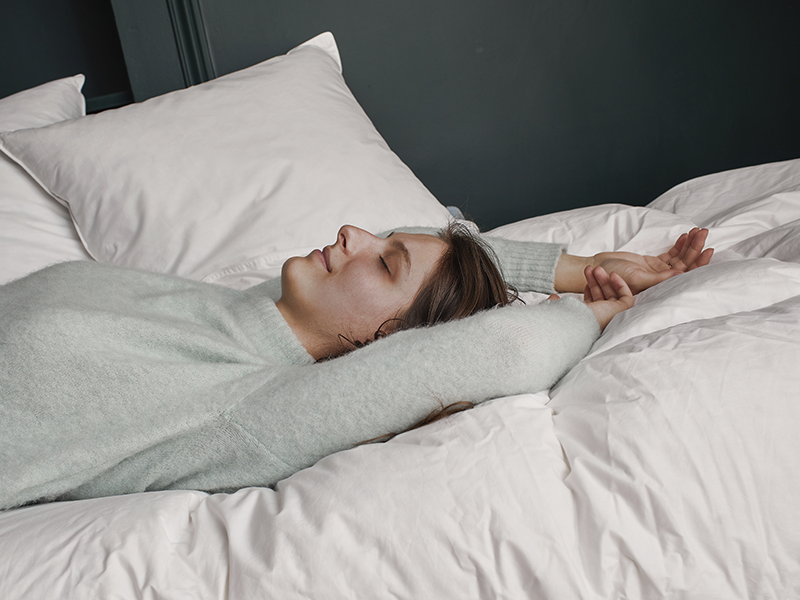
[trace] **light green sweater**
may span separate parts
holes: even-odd
[[[243,292],[163,275],[86,262],[61,263],[0,288],[0,509],[42,500],[84,498],[162,489],[232,490],[248,486],[270,485],[332,453],[390,432],[403,431],[443,404],[464,400],[476,403],[499,396],[536,391],[551,386],[588,351],[600,332],[591,311],[579,301],[569,299],[542,305],[491,310],[457,322],[398,333],[339,358],[315,364],[274,306],[280,285],[271,281]],[[495,247],[512,281],[522,288],[534,287],[549,292],[560,249],[556,246],[499,242]]]

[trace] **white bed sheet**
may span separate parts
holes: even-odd
[[[638,296],[636,306],[614,321],[586,358],[550,392],[499,399],[383,444],[365,446],[331,456],[283,482],[275,489],[245,489],[233,495],[168,492],[28,507],[0,515],[0,596],[42,598],[416,598],[800,598],[800,514],[795,508],[800,492],[800,269],[796,247],[800,203],[795,186],[800,160],[714,176],[684,187],[700,195],[668,193],[646,208],[612,205],[526,220],[494,232],[520,239],[558,239],[578,254],[612,248],[663,251],[688,224],[711,225],[710,243],[725,250],[710,266],[669,281]],[[746,178],[749,198],[729,182]]]

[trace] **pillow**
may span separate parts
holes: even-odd
[[[408,225],[441,227],[447,223],[449,213],[387,146],[346,86],[333,34],[324,33],[281,56],[200,85],[115,110],[44,128],[1,134],[0,147],[68,207],[88,252],[99,261],[243,287],[253,284],[252,277],[290,257],[333,242],[341,224],[349,223],[376,232]],[[247,272],[252,279],[242,282],[238,273]]]
[[[21,168],[4,155],[0,155],[0,257],[0,285],[57,262],[90,258],[80,242],[67,210],[55,201]],[[0,131],[42,126],[83,116],[85,112],[85,105],[81,90],[85,79],[82,74],[46,83],[0,100]]]
[[[81,90],[85,80],[84,74],[52,81],[17,93],[0,100],[0,131],[9,131],[19,129],[44,126],[70,119],[74,119],[85,115],[85,102]]]

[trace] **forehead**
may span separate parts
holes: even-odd
[[[435,235],[419,233],[413,233],[398,231],[387,234],[387,239],[401,241],[405,244],[410,244],[422,247],[425,246],[432,248],[439,248],[443,250],[446,246],[446,243],[439,237]]]
[[[401,278],[403,288],[408,287],[416,291],[434,270],[438,262],[447,248],[447,243],[435,236],[424,234],[398,233],[388,238],[391,243],[402,244],[407,251],[408,263],[407,261],[406,276]],[[402,251],[397,254],[403,255]]]
[[[413,233],[396,232],[390,235],[387,239],[400,253],[408,253],[408,257],[411,259],[412,267],[417,267],[425,265],[432,266],[436,263],[445,251],[447,247],[447,243],[438,237],[433,235]],[[413,263],[421,263],[416,265]]]

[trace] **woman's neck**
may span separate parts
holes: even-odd
[[[275,304],[284,319],[307,352],[317,361],[330,356],[331,352],[330,344],[328,335],[324,334],[308,320],[299,315],[295,314],[290,305],[281,298]]]

